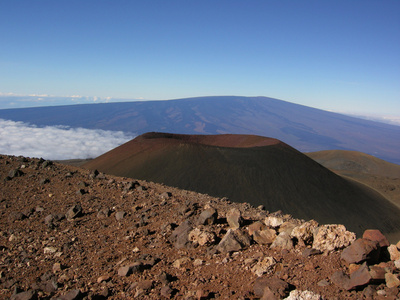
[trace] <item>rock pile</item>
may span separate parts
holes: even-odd
[[[148,182],[120,178],[37,159],[7,156],[2,155],[0,161],[0,299],[215,299],[397,299],[400,295],[400,244],[391,245],[379,231],[369,230],[359,239],[342,225],[321,225],[314,221],[297,220],[281,212],[270,213],[262,207],[255,208],[245,203],[232,203],[226,198],[221,199]]]

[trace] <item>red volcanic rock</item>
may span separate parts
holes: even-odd
[[[390,244],[386,237],[382,234],[380,230],[366,230],[363,235],[363,239],[372,240],[370,241],[375,241],[379,242],[380,247],[388,247]]]
[[[372,241],[365,239],[358,239],[350,245],[344,249],[340,257],[349,264],[355,263],[359,263],[367,260],[372,263],[377,263],[379,259],[380,251],[380,247],[378,241]]]

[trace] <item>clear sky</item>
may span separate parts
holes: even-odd
[[[40,95],[65,96],[80,95],[90,97],[161,100],[187,97],[217,95],[267,96],[305,105],[334,111],[400,115],[400,1],[340,0],[323,1],[249,0],[142,0],[138,1],[70,0],[0,0],[0,95]]]

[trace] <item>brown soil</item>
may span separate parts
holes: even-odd
[[[195,220],[207,204],[218,210],[218,223],[208,226],[221,238],[228,229],[225,217],[227,211],[233,207],[239,208],[248,224],[267,215],[261,208],[255,208],[245,203],[230,203],[229,201],[140,180],[135,188],[127,189],[134,180],[101,174],[97,175],[89,171],[55,163],[51,164],[35,159],[26,159],[0,155],[0,229],[0,299],[8,299],[14,292],[33,291],[39,299],[54,299],[71,291],[79,290],[82,299],[161,299],[167,285],[172,291],[170,297],[174,299],[255,299],[253,286],[257,277],[250,270],[254,261],[266,256],[272,256],[280,265],[269,274],[263,274],[265,278],[277,277],[290,284],[290,289],[309,290],[321,295],[325,299],[361,299],[366,292],[361,290],[349,292],[339,288],[329,281],[330,276],[337,270],[348,270],[340,260],[341,250],[305,258],[301,255],[304,248],[299,245],[292,251],[274,249],[254,243],[242,250],[228,254],[220,253],[212,246],[191,246],[177,250],[169,240],[173,228],[187,220]],[[127,276],[118,276],[119,268],[135,261],[143,262],[144,270]],[[388,289],[381,285],[368,287],[378,300],[376,289],[381,289],[394,300],[399,289]],[[66,212],[75,204],[82,206],[82,213],[70,220],[65,219]],[[173,263],[184,256],[190,259],[177,269]],[[100,218],[98,213],[108,208],[110,215]],[[19,170],[23,173],[7,179],[12,170]],[[117,222],[116,213],[123,211],[127,214]],[[327,285],[319,286],[324,279]]]

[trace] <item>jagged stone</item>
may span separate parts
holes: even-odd
[[[278,248],[283,249],[290,250],[294,248],[293,243],[290,236],[286,231],[282,232],[277,236],[273,242],[270,247],[273,248]]]
[[[99,210],[97,214],[97,218],[101,219],[109,217],[111,214],[111,210],[107,208],[103,208]]]
[[[33,290],[29,290],[27,291],[21,292],[14,295],[9,299],[11,300],[32,300],[36,298],[36,294]]]
[[[349,264],[348,269],[349,274],[352,274],[353,273],[360,268],[360,265],[356,264]]]
[[[385,269],[379,266],[375,265],[369,267],[369,272],[371,276],[371,278],[374,282],[379,283],[385,281],[385,273],[386,273]]]
[[[332,282],[337,286],[341,288],[346,290],[350,290],[351,288],[350,280],[349,276],[348,276],[341,271],[336,271],[338,272],[333,273],[330,278],[331,282]]]
[[[313,240],[313,248],[317,249],[321,251],[331,251],[344,248],[351,244],[356,238],[355,233],[347,231],[344,225],[338,225],[335,224],[331,225],[323,225],[318,227],[314,233]]]
[[[305,245],[311,245],[313,242],[313,236],[314,232],[318,226],[317,222],[313,220],[309,221],[301,224],[302,225],[297,226],[293,229],[291,233],[291,237],[296,239],[300,242],[298,243],[302,243]]]
[[[233,231],[235,232],[234,233],[237,241],[244,247],[249,247],[251,244],[251,238],[247,231],[242,230],[238,229]]]
[[[118,270],[118,275],[124,277],[129,276],[129,275],[134,273],[141,272],[143,269],[143,264],[140,262],[136,262],[129,265],[121,267]]]
[[[172,281],[172,276],[169,274],[165,272],[161,272],[157,277],[158,282],[159,281],[164,285],[166,285]]]
[[[273,257],[263,257],[258,263],[253,266],[251,270],[252,272],[253,273],[259,277],[266,273],[272,273],[277,262],[276,261]]]
[[[390,244],[386,237],[382,234],[380,230],[365,230],[363,234],[363,239],[365,239],[378,242],[380,247],[388,247]]]
[[[397,269],[400,269],[400,259],[399,259],[395,261],[394,260],[394,264]]]
[[[330,285],[329,281],[325,279],[321,280],[316,284],[321,287],[325,287]]]
[[[226,218],[229,225],[231,229],[236,229],[240,228],[243,222],[242,215],[241,217],[241,212],[236,208],[231,208],[226,215]]]
[[[127,183],[126,184],[123,190],[126,193],[130,191],[134,190],[138,187],[140,186],[139,182],[135,181],[131,181]]]
[[[385,274],[385,277],[386,285],[388,288],[392,288],[400,286],[400,279],[399,281],[398,276],[392,273],[389,272]]]
[[[274,241],[276,239],[277,235],[276,231],[273,229],[267,228],[263,230],[257,230],[253,232],[253,238],[258,244],[265,245],[271,245]]]
[[[47,215],[44,219],[45,224],[48,225],[52,223],[54,219],[54,217],[51,213],[50,215]]]
[[[364,262],[357,270],[350,275],[350,283],[351,289],[353,289],[357,287],[365,286],[366,285],[370,282],[372,278],[369,272],[369,270],[366,262]]]
[[[147,295],[149,291],[153,288],[154,282],[151,280],[144,280],[139,282],[138,282],[136,286],[136,292],[134,298],[135,298],[139,297],[143,295]]]
[[[211,207],[206,209],[202,212],[197,220],[196,224],[201,225],[210,225],[215,223],[217,219],[218,215],[217,211],[213,208],[212,209]]]
[[[346,290],[351,290],[367,285],[372,279],[367,265],[365,261],[357,270],[350,275],[350,277],[343,273],[342,271],[338,271],[334,273],[331,277],[331,281],[336,285]]]
[[[163,192],[160,196],[161,199],[170,199],[168,198],[172,197],[172,193],[168,192]]]
[[[75,218],[80,216],[82,212],[82,210],[81,205],[77,204],[78,205],[74,205],[66,212],[65,217],[69,220],[71,220]]]
[[[255,296],[257,297],[261,297],[261,299],[281,299],[289,295],[289,284],[286,282],[276,277],[268,278],[260,277],[256,279],[253,287]]]
[[[188,236],[192,228],[191,224],[189,220],[186,220],[173,231],[170,237],[171,242],[175,244],[175,248],[180,249],[187,246],[189,242],[189,240]]]
[[[58,289],[58,285],[55,279],[51,279],[45,282],[40,285],[41,290],[49,294],[53,293]]]
[[[273,228],[276,228],[283,224],[285,221],[283,217],[277,216],[270,216],[266,217],[264,222],[266,226]]]
[[[261,222],[259,221],[257,221],[253,223],[248,226],[248,231],[250,235],[253,235],[255,231],[259,231],[265,229],[266,225],[265,225]]]
[[[321,300],[323,299],[320,295],[307,290],[306,291],[294,290],[293,291],[292,290],[287,298],[284,298],[284,300]]]
[[[229,229],[228,231],[217,246],[217,250],[223,253],[226,252],[232,252],[241,250],[243,248],[239,241],[237,239],[232,229]]]
[[[44,250],[44,254],[52,254],[58,251],[57,250],[55,247],[54,247],[46,247],[42,250]]]
[[[191,261],[191,258],[189,257],[183,257],[181,258],[180,258],[174,261],[173,266],[174,267],[178,269],[182,268],[183,265]]]
[[[96,178],[99,174],[98,170],[94,169],[96,170],[94,170],[89,174],[89,178],[92,179]]]
[[[400,258],[400,252],[396,246],[396,245],[391,244],[393,245],[391,245],[387,248],[390,255],[390,259],[393,261],[399,260]]]
[[[189,241],[190,241],[195,244],[199,244],[200,246],[207,245],[211,245],[215,243],[215,234],[212,232],[207,231],[199,229],[200,228],[195,228],[194,230],[190,231],[188,237]]]
[[[367,260],[370,264],[374,264],[379,261],[380,249],[379,242],[365,239],[358,239],[349,246],[342,251],[341,255],[341,259],[345,260],[349,264],[355,263],[359,263]]]
[[[64,296],[59,297],[59,300],[76,300],[80,298],[81,297],[81,293],[80,290],[76,289],[72,290],[63,295]]]
[[[171,298],[172,297],[173,291],[168,285],[166,285],[161,288],[160,293],[163,297],[167,298]]]
[[[22,177],[20,176],[24,175],[24,171],[23,173],[22,171],[18,169],[14,169],[12,170],[8,173],[8,177],[12,179],[13,178],[18,177]]]
[[[286,221],[280,226],[278,232],[280,233],[284,232],[290,235],[293,230],[297,225],[292,221]]]
[[[64,266],[59,263],[54,263],[52,268],[53,272],[54,273],[58,273],[62,271],[64,267]]]
[[[124,211],[118,211],[117,213],[116,211],[115,217],[117,221],[121,221],[126,216],[126,212]]]

